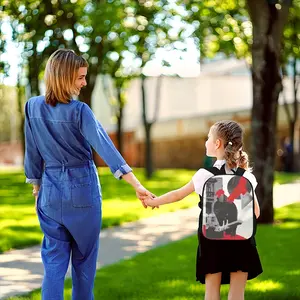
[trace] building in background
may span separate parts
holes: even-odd
[[[250,134],[252,99],[252,79],[247,65],[241,60],[228,59],[221,61],[213,62],[203,66],[200,76],[191,78],[167,77],[161,77],[161,91],[158,118],[152,129],[153,157],[155,168],[173,167],[178,168],[198,168],[203,165],[205,157],[204,143],[210,127],[214,122],[224,119],[232,119],[238,121],[244,126],[246,133],[245,143],[247,149],[250,153]],[[140,79],[136,79],[131,82],[127,92],[127,103],[124,109],[123,129],[124,137],[124,156],[130,165],[140,167],[144,166],[144,131],[142,120],[141,83]],[[114,141],[116,136],[116,124],[113,123],[114,115],[107,96],[107,92],[103,91],[103,80],[99,75],[92,101],[92,107],[97,117]],[[155,112],[158,77],[148,77],[146,83],[147,107],[148,117],[151,121]],[[288,123],[286,114],[282,105],[283,101],[281,96],[278,114],[278,134],[279,140],[288,135]],[[284,82],[286,99],[291,104],[293,97],[291,80],[287,79]],[[297,135],[299,138],[299,127]]]
[[[152,129],[153,159],[155,168],[191,168],[196,169],[204,165],[205,153],[204,145],[209,128],[214,122],[224,119],[232,119],[241,123],[246,130],[245,147],[250,153],[250,134],[252,99],[252,82],[249,68],[243,60],[227,59],[202,65],[200,76],[187,78],[166,76],[160,77],[148,77],[146,81],[146,88],[148,120],[152,119],[155,112],[158,80],[161,80],[160,97],[157,120]],[[124,108],[123,127],[124,157],[132,167],[144,167],[144,130],[142,120],[141,79],[133,79],[127,90],[127,103]],[[116,132],[117,128],[114,107],[111,103],[111,98],[115,97],[115,92],[112,81],[106,76],[98,76],[92,98],[92,108],[97,118],[116,144]],[[11,131],[9,140],[5,139],[0,144],[0,164],[22,164],[21,146],[17,138],[19,125],[10,117],[11,123],[6,128]],[[282,154],[280,142],[288,135],[288,120],[282,104],[284,100],[280,96],[278,116],[278,155]],[[290,104],[293,98],[292,81],[286,78],[284,82],[286,99]],[[299,154],[299,137],[300,123],[296,132],[296,150]],[[100,165],[104,164],[96,155],[95,160]],[[277,159],[277,169],[280,169],[279,163],[280,159]],[[12,103],[11,107],[16,112],[16,107]],[[1,137],[4,137],[4,131],[1,130]],[[8,124],[4,119],[3,126]]]

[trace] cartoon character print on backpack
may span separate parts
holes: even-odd
[[[242,223],[238,220],[238,211],[236,206],[234,202],[229,201],[228,197],[225,195],[224,190],[220,190],[216,191],[217,201],[214,207],[215,209],[215,213],[219,223],[221,225],[219,229],[220,231],[221,232],[234,236],[236,235],[236,230],[237,226]]]
[[[205,183],[203,197],[203,222],[202,231],[204,236],[210,239],[238,240],[247,239],[251,237],[253,233],[253,200],[252,187],[249,181],[244,176],[226,175],[222,175],[220,176],[213,176]]]

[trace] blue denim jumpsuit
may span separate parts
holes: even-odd
[[[73,286],[72,299],[81,300],[88,300],[93,299],[93,289],[99,243],[99,236],[101,225],[101,189],[97,171],[92,159],[92,147],[104,160],[116,178],[120,179],[123,175],[132,171],[115,147],[89,107],[84,103],[74,100],[67,104],[58,103],[55,107],[46,104],[44,95],[29,99],[25,106],[25,174],[27,183],[41,185],[38,197],[38,216],[41,228],[44,234],[41,251],[44,268],[44,277],[42,285],[42,300],[58,300],[63,299],[64,280],[71,255],[72,265],[72,278]]]

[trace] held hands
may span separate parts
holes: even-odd
[[[150,199],[153,200],[156,196],[146,189],[141,185],[136,188],[136,194],[139,199],[144,207],[145,208],[147,208],[148,204],[145,203],[146,199]],[[155,208],[159,208],[159,206],[148,205],[150,206],[154,209]]]
[[[147,196],[144,200],[145,205],[148,206],[152,207],[153,210],[156,206],[157,208],[160,206],[155,205],[155,202],[153,198],[148,196],[148,198]]]

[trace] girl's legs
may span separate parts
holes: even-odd
[[[205,300],[220,300],[220,289],[222,273],[218,272],[220,273],[208,274],[206,274],[205,281]]]
[[[248,275],[248,273],[239,271],[238,272],[234,272],[230,273],[230,288],[228,296],[228,300],[244,300],[244,293]]]

